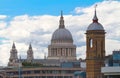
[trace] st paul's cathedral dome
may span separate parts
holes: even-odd
[[[61,14],[60,21],[58,22],[60,22],[59,27],[54,33],[53,32],[52,39],[50,39],[54,42],[55,41],[60,41],[64,42],[69,41],[73,42],[73,39],[71,34],[70,31],[65,28],[64,23],[62,12]]]

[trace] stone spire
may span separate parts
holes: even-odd
[[[65,26],[64,25],[64,21],[63,12],[61,10],[61,16],[59,22],[59,28],[64,28]]]
[[[44,59],[46,59],[46,52],[44,55]]]
[[[30,42],[29,47],[27,53],[27,60],[28,62],[32,62],[33,58],[34,60],[33,53],[32,47]]]
[[[93,22],[98,22],[97,14],[96,13],[96,9],[97,5],[95,5],[95,10],[93,20]]]
[[[12,48],[16,48],[15,45],[14,41],[12,47]]]
[[[29,49],[32,49],[31,42],[29,45]]]
[[[12,48],[10,52],[10,56],[8,65],[11,66],[15,66],[18,62],[18,58],[17,51],[14,41],[12,47]]]

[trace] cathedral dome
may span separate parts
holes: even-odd
[[[69,41],[73,41],[72,35],[71,35],[70,31],[65,28],[60,28],[58,29],[54,32],[52,36],[52,40],[56,40]]]
[[[56,42],[57,41],[68,42],[70,42],[68,41],[73,42],[73,39],[71,34],[70,31],[65,28],[63,16],[61,11],[61,16],[59,22],[59,28],[53,33],[52,38],[51,40]]]
[[[88,26],[87,30],[104,30],[103,26],[98,22],[98,19],[96,13],[96,7],[95,9],[95,13],[93,19],[93,23],[92,23]]]

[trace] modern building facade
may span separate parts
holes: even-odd
[[[104,78],[120,78],[120,66],[114,66],[112,67],[102,67],[101,69],[101,73],[105,74],[104,75]]]
[[[105,66],[104,65],[105,51],[105,31],[103,27],[98,21],[98,19],[96,13],[96,7],[95,9],[95,13],[93,18],[93,22],[88,26],[86,33],[86,78],[99,78],[103,77],[102,73],[101,72],[101,67]]]
[[[106,66],[101,68],[101,72],[104,74],[105,78],[120,78],[120,50],[116,50],[112,52],[114,53],[112,55],[108,55],[110,56],[106,59],[108,61],[105,61]]]
[[[115,50],[117,51],[113,51],[113,56],[112,54],[113,58],[113,66],[120,66],[120,50]]]

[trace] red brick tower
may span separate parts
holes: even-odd
[[[98,21],[98,19],[96,13],[96,7],[95,9],[95,13],[93,18],[93,22],[88,26],[86,33],[86,66],[87,66],[86,70],[86,74],[87,74],[86,78],[101,78],[102,76],[101,71],[101,67],[105,66],[104,65],[105,49],[105,31],[103,27]]]

